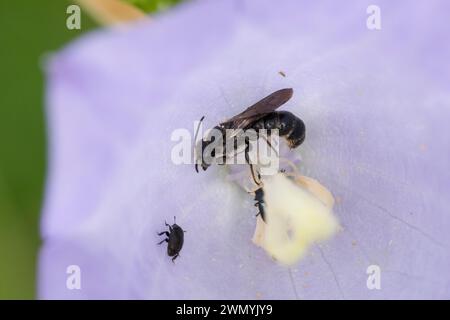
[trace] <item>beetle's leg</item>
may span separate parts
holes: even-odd
[[[158,236],[160,236],[164,234],[168,237],[170,236],[168,235],[170,235],[168,231],[164,231],[160,233],[158,233]]]
[[[164,239],[157,244],[160,245],[164,242],[169,242],[169,239],[165,238],[167,239]]]
[[[179,255],[180,254],[176,254],[172,259],[172,262],[175,263],[174,261]]]
[[[254,216],[256,217],[260,216],[263,221],[264,222],[265,222],[265,218],[263,213],[260,211]]]

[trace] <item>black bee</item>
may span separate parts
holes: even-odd
[[[219,130],[222,134],[224,152],[220,155],[216,155],[214,149],[211,154],[211,158],[223,157],[223,161],[227,156],[227,152],[225,149],[226,143],[226,129],[241,130],[253,129],[257,132],[261,129],[266,129],[269,134],[271,129],[279,129],[279,135],[285,137],[291,149],[298,147],[305,140],[305,126],[303,121],[290,112],[286,111],[274,111],[286,102],[293,96],[293,89],[287,88],[276,91],[248,108],[243,112],[220,124],[213,128]],[[201,157],[199,162],[204,171],[211,165],[210,161],[205,161],[203,153],[206,147],[214,141],[214,137],[206,137],[199,142],[201,145]],[[249,163],[248,154],[249,147],[248,140],[245,140],[246,146],[245,150],[247,163]],[[195,169],[198,173],[198,161],[195,165]],[[236,150],[236,142],[234,145]]]
[[[164,242],[168,242],[167,252],[168,256],[173,257],[172,259],[173,263],[178,256],[183,246],[184,240],[184,230],[180,226],[176,224],[175,216],[174,218],[174,225],[169,225],[166,221],[165,224],[169,229],[169,231],[165,231],[158,233],[159,236],[164,235],[167,237],[157,244],[159,245]]]

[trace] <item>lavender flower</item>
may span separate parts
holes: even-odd
[[[123,28],[100,31],[83,38],[55,55],[48,66],[49,175],[42,224],[43,245],[39,268],[39,297],[44,298],[132,298],[147,299],[180,298],[253,299],[450,298],[450,218],[449,211],[450,116],[448,84],[450,80],[447,3],[442,1],[424,3],[377,1],[381,16],[381,30],[370,30],[366,26],[368,4],[356,1],[337,4],[333,2],[280,1],[275,7],[272,1],[205,1],[187,3],[149,22],[139,22]],[[334,210],[343,228],[331,241],[313,247],[303,260],[289,268],[278,265],[251,241],[255,225],[255,211],[251,197],[225,178],[223,168],[213,167],[198,175],[190,165],[174,165],[171,159],[171,133],[180,127],[193,131],[193,122],[206,114],[206,126],[213,126],[268,94],[283,87],[294,87],[294,97],[283,107],[303,118],[307,128],[306,142],[294,153],[301,158],[300,172],[324,184],[336,198]],[[156,245],[165,220],[172,222],[173,215],[186,232],[183,250],[174,265],[164,248]],[[81,289],[68,290],[66,269],[72,265],[80,266]],[[370,285],[372,272],[378,273],[380,287]]]

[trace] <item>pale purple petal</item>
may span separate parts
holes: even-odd
[[[304,1],[281,1],[275,6],[272,1],[215,1],[190,2],[147,23],[138,23],[122,29],[97,32],[76,42],[53,57],[48,69],[48,111],[50,158],[47,192],[42,223],[43,246],[39,270],[39,297],[44,298],[135,298],[143,299],[192,298],[222,299],[450,298],[450,199],[448,195],[450,187],[450,93],[448,4],[444,2],[378,1],[382,15],[382,30],[373,31],[366,29],[367,3],[359,1],[340,3],[325,1],[315,4]],[[314,247],[306,258],[291,268],[279,266],[251,242],[255,221],[252,199],[234,184],[226,181],[223,168],[214,168],[196,175],[191,165],[176,166],[171,161],[171,132],[180,127],[193,131],[193,122],[205,114],[208,127],[235,114],[265,95],[285,86],[295,88],[294,98],[285,105],[306,121],[307,139],[297,151],[302,157],[301,171],[325,185],[337,198],[335,210],[344,230],[324,245]],[[181,226],[187,230],[181,255],[173,265],[156,235],[175,214]],[[82,269],[82,290],[66,289],[66,267],[75,264]],[[381,270],[381,290],[368,290],[366,268],[377,264]]]

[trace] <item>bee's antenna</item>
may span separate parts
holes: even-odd
[[[199,119],[199,123],[197,127],[194,139],[194,144],[197,140],[198,132],[199,132],[200,126],[205,117],[206,116],[202,116],[200,120]]]
[[[205,117],[206,116],[202,116],[197,127],[194,139],[194,151],[196,146],[198,133],[199,132],[200,126]],[[197,173],[199,172],[198,169],[198,165],[197,160],[195,164],[195,169]]]

